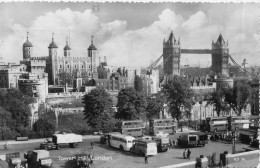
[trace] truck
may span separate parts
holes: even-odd
[[[51,159],[49,151],[43,150],[34,150],[32,151],[28,151],[28,152],[24,154],[24,158],[26,159],[28,164],[28,168],[50,168],[54,167],[52,166],[53,162],[52,164],[52,159]]]
[[[156,142],[157,146],[158,153],[159,152],[165,152],[169,150],[170,144],[170,140],[169,136],[170,137],[169,133],[159,132],[157,135],[156,133],[154,137],[152,137],[152,141],[153,140]]]
[[[193,134],[189,133],[187,134],[183,134],[179,136],[177,140],[179,145],[179,146],[184,147],[188,147],[193,146],[197,147],[198,146],[205,146],[205,143],[208,141],[204,138],[206,138],[204,134],[203,135],[201,134],[202,135],[191,133]]]
[[[41,142],[40,149],[50,150],[48,149],[56,149],[58,150],[62,148],[60,147],[66,144],[69,144],[70,148],[74,148],[78,146],[78,143],[81,143],[83,140],[82,135],[78,135],[73,133],[67,133],[69,134],[64,133],[62,134],[53,134],[52,139],[52,141],[48,139],[46,139],[42,144]]]

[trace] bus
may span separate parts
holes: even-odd
[[[152,156],[157,154],[157,146],[156,142],[152,141],[154,140],[140,139],[137,139],[133,140],[133,145],[131,149],[131,152],[136,153],[142,155]]]
[[[116,124],[117,130],[119,132],[123,134],[128,135],[135,137],[138,137],[143,135],[145,131],[145,126],[143,121],[141,120],[130,120],[126,121],[121,121]]]
[[[157,151],[160,152],[164,152],[169,150],[170,144],[170,135],[168,133],[164,133],[160,132],[159,133],[155,135],[152,139],[156,142],[157,146]]]
[[[123,151],[130,151],[130,147],[131,149],[133,145],[133,141],[135,138],[131,136],[120,134],[109,134],[108,137],[108,143],[110,147],[118,148],[119,149]]]
[[[173,119],[153,119],[149,121],[149,131],[150,135],[154,135],[160,132],[162,132],[172,134],[176,133],[178,126],[177,127],[177,122]]]
[[[206,121],[205,125],[206,123],[205,129],[206,127],[206,131],[211,132],[218,132],[225,131],[227,130],[227,126],[228,122],[227,121],[227,117],[209,117],[205,119],[207,120]]]
[[[244,116],[232,116],[231,119],[231,126],[232,130],[241,129],[249,129],[250,121],[250,119],[248,117]]]

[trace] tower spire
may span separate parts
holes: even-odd
[[[29,32],[27,32],[27,40],[28,42],[28,38]]]
[[[68,45],[68,41],[69,37],[67,35],[66,40],[66,45]]]
[[[93,38],[94,36],[92,34],[91,39],[91,44],[93,44]]]
[[[54,32],[52,32],[52,42],[54,42]]]

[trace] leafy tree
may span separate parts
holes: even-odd
[[[18,129],[18,131],[20,127],[25,127],[29,126],[29,118],[31,114],[29,104],[31,104],[33,102],[33,98],[29,96],[25,95],[20,91],[16,89],[8,89],[6,90],[1,90],[0,93],[0,106],[10,112],[12,120],[13,120],[14,124],[11,125],[12,129]]]
[[[74,70],[73,72],[67,71],[63,71],[57,74],[57,75],[59,79],[60,85],[65,85],[66,83],[70,86],[73,85],[73,79],[74,79],[76,75],[76,71]]]
[[[87,123],[95,129],[99,130],[102,129],[106,128],[107,124],[112,118],[114,114],[112,109],[113,103],[111,98],[109,94],[102,88],[97,88],[99,89],[94,89],[92,90],[83,97],[84,110],[83,112],[87,121]]]
[[[160,116],[160,112],[163,112],[164,108],[164,104],[165,102],[163,93],[159,92],[159,93],[154,94],[148,97],[147,100],[147,108],[146,106],[147,115],[148,119],[159,118]]]
[[[226,88],[225,91],[225,99],[226,103],[231,107],[238,116],[240,116],[242,112],[242,108],[243,109],[245,110],[249,103],[250,105],[252,101],[252,98],[253,90],[248,79],[244,78],[238,78],[234,80],[234,84],[233,88]]]
[[[220,116],[221,112],[226,111],[224,112],[228,112],[230,109],[228,103],[224,101],[225,99],[225,86],[220,85],[220,86],[216,91],[212,92],[210,96],[209,97],[207,104],[208,105],[213,105],[214,109],[214,111],[216,111],[217,116]]]
[[[146,98],[142,92],[139,92],[135,90],[135,89],[131,87],[126,87],[128,88],[121,89],[119,93],[118,94],[118,104],[117,102],[118,111],[115,116],[115,118],[125,120],[131,120],[140,119],[143,114],[144,116],[147,104],[146,99]]]
[[[33,126],[33,130],[38,136],[39,137],[48,137],[52,135],[55,131],[55,127],[54,124],[50,123],[47,119],[43,119],[41,118],[35,122]]]
[[[179,76],[168,76],[167,78],[167,82],[162,87],[162,91],[165,95],[166,97],[166,101],[171,114],[174,119],[175,117],[178,121],[184,116],[188,117],[190,116],[190,112],[193,102],[194,104],[193,97],[194,93],[192,89],[191,90],[189,82],[186,78]]]

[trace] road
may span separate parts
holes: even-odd
[[[148,167],[146,168],[165,166],[194,160],[201,155],[207,156],[212,155],[213,152],[216,152],[218,157],[220,153],[227,151],[231,153],[232,148],[231,144],[229,144],[218,142],[214,142],[210,141],[205,147],[190,148],[191,152],[191,156],[190,160],[182,158],[182,153],[184,149],[177,146],[171,148],[168,152],[160,153],[148,159],[149,163],[147,164],[144,163],[144,157],[133,154],[129,152],[120,151],[114,148],[110,148],[105,144],[99,144],[99,136],[94,136],[85,140],[80,144],[78,148],[73,149],[68,147],[60,150],[49,150],[54,163],[54,166],[58,168],[74,168],[75,164],[74,160],[69,160],[69,157],[72,157],[83,152],[88,153],[93,153],[95,158],[99,158],[99,160],[95,160],[91,167],[101,168],[99,167],[131,168]],[[23,157],[23,153],[28,151],[39,148],[41,142],[34,142],[36,143],[13,144],[11,150],[7,151],[0,151],[0,154],[6,153],[10,153],[19,151],[21,153],[21,157]],[[236,144],[236,151],[243,151],[243,147],[248,146],[244,144]],[[91,149],[90,144],[92,140],[94,143],[94,149]],[[175,138],[180,134],[176,134],[174,138]]]

